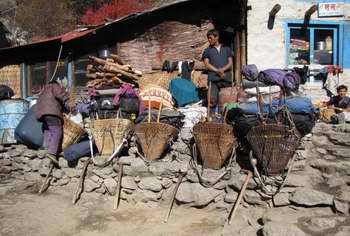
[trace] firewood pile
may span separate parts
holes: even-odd
[[[91,59],[92,64],[87,65],[87,70],[86,77],[92,79],[87,84],[87,88],[93,88],[97,89],[101,88],[105,86],[117,87],[123,83],[138,84],[139,79],[142,78],[142,72],[134,69],[132,66],[125,64],[121,58],[118,55],[112,54],[110,58],[104,59],[92,56],[89,56],[90,61]]]

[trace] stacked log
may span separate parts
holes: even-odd
[[[87,87],[100,88],[106,86],[118,86],[124,83],[137,84],[139,80],[142,76],[142,72],[134,69],[129,65],[125,64],[124,62],[118,55],[112,54],[110,58],[104,59],[92,56],[89,56],[89,59],[94,63],[87,66],[87,70],[86,77],[92,79],[92,80],[87,83]]]

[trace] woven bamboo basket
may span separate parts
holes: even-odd
[[[91,131],[95,141],[95,143],[101,155],[111,155],[117,147],[121,144],[124,137],[129,134],[133,132],[134,128],[133,124],[130,120],[126,119],[112,118],[114,119],[106,119],[94,120],[91,124]]]
[[[64,132],[63,136],[62,149],[64,149],[75,143],[77,143],[85,133],[86,133],[84,129],[77,124],[70,120],[69,118],[65,117],[64,116],[63,134]]]
[[[193,133],[196,144],[198,150],[203,163],[204,168],[220,169],[227,159],[232,153],[235,147],[237,147],[237,142],[234,136],[232,126],[225,124],[220,123],[202,122],[204,123],[199,123],[193,127]]]
[[[156,72],[148,74],[145,74],[140,80],[139,78],[139,83],[140,91],[142,91],[146,89],[148,87],[155,85],[163,88],[164,89],[168,90],[169,88],[170,83],[173,78],[177,77],[178,73],[179,72],[175,71],[170,73],[163,71],[159,71],[161,72]]]
[[[142,123],[135,126],[135,132],[137,137],[143,153],[146,158],[151,161],[159,159],[162,155],[166,148],[168,143],[171,139],[176,137],[179,131],[174,127],[170,125],[163,123],[149,122],[151,123]]]
[[[140,96],[145,104],[145,106],[148,106],[148,101],[151,101],[151,107],[157,109],[159,109],[159,107],[162,100],[163,106],[168,108],[173,109],[174,105],[173,99],[171,93],[165,89],[160,87],[156,85],[152,85],[143,90],[140,94]]]
[[[258,167],[264,175],[269,176],[279,175],[283,172],[287,165],[289,161],[293,156],[299,144],[300,138],[298,134],[292,129],[288,126],[275,124],[261,124],[263,125],[256,126],[251,129],[247,135],[247,138],[252,147],[254,153],[257,158]]]

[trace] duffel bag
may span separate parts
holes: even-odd
[[[36,149],[42,146],[44,137],[43,136],[42,122],[38,121],[35,116],[35,113],[36,105],[33,105],[17,126],[15,130],[15,138],[18,142],[23,144],[31,148]]]

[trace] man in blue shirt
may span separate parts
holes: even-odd
[[[337,113],[344,112],[350,112],[350,97],[346,96],[347,94],[348,89],[347,86],[343,85],[341,85],[337,87],[337,96],[333,96],[328,103],[328,108],[334,108]]]
[[[230,48],[219,43],[219,32],[214,29],[208,31],[207,36],[210,47],[206,48],[202,56],[203,61],[208,71],[208,79],[211,83],[211,95],[210,102],[213,108],[217,105],[219,98],[219,89],[226,87],[230,87],[232,82],[232,76],[231,69],[233,62],[233,57],[232,52]]]
[[[341,85],[337,87],[337,96],[333,96],[329,101],[327,104],[328,108],[330,108],[334,109],[337,114],[331,117],[331,122],[336,124],[339,123],[350,122],[350,97],[346,96],[348,90],[347,86],[343,85]]]

